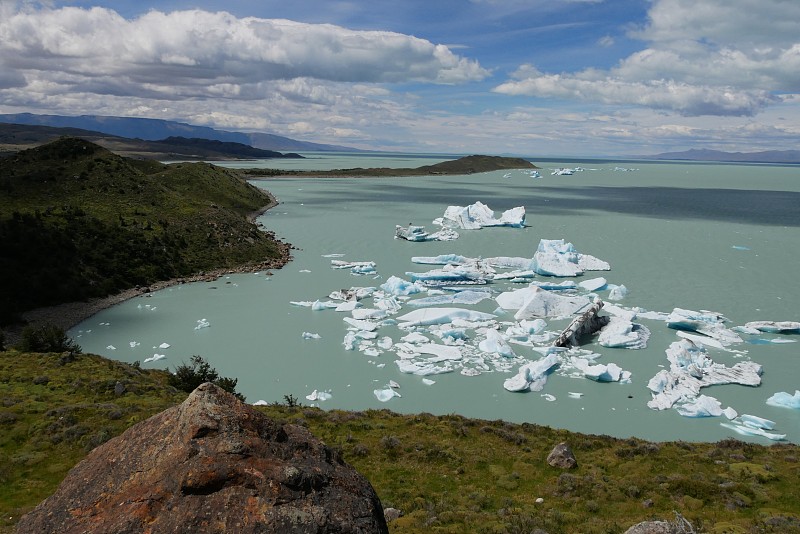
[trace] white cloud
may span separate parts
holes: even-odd
[[[369,83],[423,82],[446,84],[481,80],[489,74],[478,62],[456,55],[448,47],[407,35],[385,31],[358,31],[327,24],[308,24],[284,20],[238,18],[228,13],[197,10],[170,12],[151,11],[133,20],[127,20],[113,10],[97,7],[89,9],[67,7],[56,10],[22,8],[0,19],[0,71],[4,72],[0,86],[19,85],[22,76],[31,84],[55,83],[61,91],[84,91],[100,94],[157,95],[163,98],[210,97],[259,98],[263,83],[277,80],[290,81],[306,79]],[[312,100],[324,99],[325,95],[304,91],[299,85],[292,91]]]
[[[520,67],[510,80],[496,87],[493,91],[504,94],[596,102],[614,105],[632,105],[671,111],[686,115],[751,116],[780,101],[780,94],[796,94],[800,88],[800,35],[797,31],[797,22],[800,18],[800,2],[778,0],[654,0],[645,26],[632,32],[631,36],[648,41],[648,47],[622,60],[616,67],[606,71],[590,69],[572,73],[543,73],[528,64]]]

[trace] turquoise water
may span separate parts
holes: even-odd
[[[357,179],[287,178],[253,182],[273,193],[281,203],[258,221],[298,248],[291,263],[275,273],[232,275],[214,282],[180,285],[126,302],[94,316],[69,332],[85,350],[128,362],[163,354],[167,358],[143,366],[171,368],[199,353],[226,376],[235,376],[248,401],[281,401],[290,394],[311,405],[304,397],[314,390],[330,390],[333,398],[319,404],[324,408],[386,408],[400,412],[460,413],[466,416],[544,424],[585,432],[663,440],[716,440],[731,436],[765,442],[765,438],[747,438],[719,425],[725,418],[688,419],[671,410],[657,412],[648,408],[647,381],[668,364],[664,351],[678,336],[661,321],[641,319],[653,334],[644,350],[611,349],[592,344],[584,347],[601,354],[598,363],[613,362],[633,373],[630,384],[603,384],[553,373],[542,392],[509,393],[501,386],[510,373],[488,372],[475,377],[452,373],[427,377],[436,384],[424,385],[422,377],[400,373],[391,350],[374,357],[343,347],[347,314],[292,306],[289,301],[326,300],[330,291],[357,286],[377,286],[393,275],[408,279],[406,271],[422,272],[434,267],[414,264],[410,257],[453,253],[473,257],[532,256],[540,239],[566,239],[580,251],[611,263],[611,272],[586,272],[584,279],[604,276],[612,284],[624,284],[630,292],[619,305],[669,313],[674,307],[720,312],[734,326],[757,320],[798,320],[796,268],[800,249],[800,167],[601,162],[574,163],[544,162],[540,180],[520,171],[449,177]],[[713,360],[730,365],[747,358],[764,365],[763,385],[754,388],[737,385],[715,386],[702,391],[739,411],[771,419],[790,442],[800,442],[800,411],[765,405],[766,399],[776,392],[800,389],[800,344],[743,344],[733,346],[736,352],[708,349]],[[457,241],[414,243],[393,239],[395,225],[420,224],[434,231],[430,222],[451,205],[469,205],[479,200],[498,212],[523,204],[527,210],[526,227],[461,230]],[[447,159],[439,156],[313,154],[308,160],[265,161],[262,166],[287,168],[414,167]],[[345,260],[377,262],[377,276],[359,276],[331,268],[329,254],[342,254]],[[382,404],[372,392],[392,380],[400,384],[400,396]],[[551,176],[549,168],[579,165],[588,170],[569,176]],[[406,333],[387,325],[378,331],[396,342]],[[533,349],[511,345],[519,357],[529,359],[540,357]],[[468,308],[492,313],[498,305],[490,300]],[[559,331],[568,321],[548,320],[548,330]],[[800,336],[763,335],[759,338],[799,341]],[[497,282],[490,287],[497,292],[521,286]],[[319,333],[321,339],[303,339],[303,332]],[[568,392],[584,393],[580,399],[569,398]],[[194,329],[205,318],[210,327]],[[497,320],[514,321],[511,313]],[[613,170],[620,165],[634,171]],[[551,403],[542,394],[556,396]]]

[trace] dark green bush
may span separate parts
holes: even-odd
[[[191,392],[205,382],[210,382],[231,393],[244,402],[245,398],[242,394],[235,391],[238,379],[234,378],[220,377],[216,369],[215,369],[199,355],[194,355],[190,358],[191,366],[184,363],[176,367],[175,372],[169,378],[169,384],[183,391]]]
[[[17,349],[23,352],[37,352],[41,353],[54,352],[68,352],[78,354],[82,353],[82,348],[68,336],[63,328],[50,324],[44,324],[39,326],[27,326],[23,329]]]

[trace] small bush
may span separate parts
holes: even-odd
[[[23,352],[36,352],[40,353],[57,352],[67,352],[78,354],[82,353],[82,348],[69,337],[63,328],[50,324],[45,324],[38,326],[28,326],[23,329],[21,336],[21,340],[17,348]]]
[[[217,371],[199,355],[193,355],[190,359],[192,365],[183,364],[177,367],[174,373],[169,378],[169,385],[186,392],[191,392],[205,382],[211,382],[226,391],[234,395],[243,402],[245,398],[242,394],[235,391],[238,380],[234,378],[220,377]]]

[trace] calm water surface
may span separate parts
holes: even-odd
[[[85,321],[70,332],[86,351],[129,362],[163,354],[167,358],[143,366],[172,368],[199,353],[225,376],[239,377],[239,389],[249,400],[281,401],[289,393],[303,401],[314,390],[330,390],[332,397],[321,407],[350,409],[387,408],[400,412],[457,413],[472,417],[544,424],[578,431],[661,440],[716,440],[731,436],[765,442],[764,438],[745,438],[719,425],[725,418],[684,419],[673,410],[658,412],[647,409],[647,381],[668,364],[664,350],[679,337],[661,321],[640,320],[653,331],[647,349],[631,350],[585,346],[601,354],[598,363],[613,362],[634,373],[630,384],[605,384],[553,374],[541,393],[508,393],[501,385],[511,374],[494,372],[471,377],[455,373],[430,376],[437,383],[425,386],[421,377],[399,373],[391,350],[373,358],[344,348],[345,314],[292,306],[289,301],[326,300],[330,291],[357,286],[378,286],[390,276],[433,268],[412,263],[411,257],[454,253],[472,257],[511,256],[532,257],[540,238],[572,241],[579,252],[594,255],[612,264],[609,272],[587,272],[584,279],[605,276],[611,284],[624,284],[630,292],[619,305],[669,313],[675,307],[719,312],[729,319],[728,327],[758,320],[799,320],[797,272],[800,251],[800,167],[693,164],[586,162],[585,171],[569,176],[551,176],[548,169],[577,163],[543,162],[540,180],[520,171],[434,178],[348,179],[289,178],[253,182],[275,194],[281,204],[261,217],[259,222],[299,248],[292,263],[273,273],[234,275],[212,282],[177,286],[122,303]],[[771,419],[790,441],[800,442],[800,411],[765,405],[773,393],[800,388],[800,335],[765,335],[760,338],[793,342],[731,346],[736,352],[708,349],[713,360],[730,365],[747,358],[764,365],[763,385],[753,388],[737,385],[715,386],[702,391],[739,411]],[[525,229],[495,228],[460,232],[460,239],[450,242],[411,243],[393,238],[395,225],[420,224],[434,230],[430,220],[441,216],[448,205],[469,205],[479,200],[498,212],[523,204],[527,212]],[[444,156],[309,154],[309,159],[257,163],[266,167],[297,168],[414,167],[448,159]],[[343,260],[376,261],[378,276],[359,276],[331,268],[329,254],[343,254]],[[393,380],[400,384],[400,397],[381,404],[372,392]],[[532,360],[540,357],[531,348],[512,346],[518,355]],[[378,331],[396,341],[405,333],[391,326]],[[491,312],[498,306],[490,299],[470,308]],[[496,282],[490,287],[498,292],[521,286]],[[561,330],[567,321],[548,320],[548,330]],[[318,333],[321,339],[303,339],[303,332]],[[569,391],[585,394],[579,400],[568,397]],[[194,329],[202,318],[211,326]],[[629,172],[614,169],[618,166],[637,169]],[[498,320],[513,321],[512,313]]]

